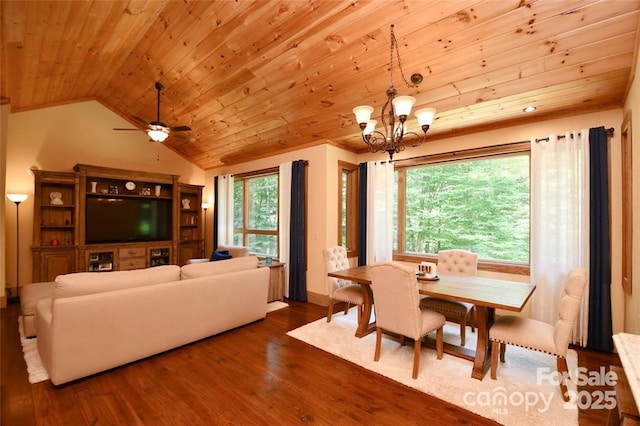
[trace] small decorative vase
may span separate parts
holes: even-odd
[[[91,184],[91,191],[92,193],[96,193],[97,189],[97,183],[96,181],[92,181]]]

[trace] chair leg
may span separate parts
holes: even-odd
[[[419,368],[420,357],[421,351],[421,338],[416,338],[414,344],[414,356],[412,379],[417,379]]]
[[[466,314],[460,318],[460,332],[461,342],[461,346],[465,346],[466,340]]]
[[[345,302],[344,315],[346,315],[347,314],[350,307],[350,303],[349,302]]]
[[[499,342],[493,341],[491,341],[491,375],[491,379],[496,380],[497,378],[497,366],[498,362]]]
[[[503,363],[505,362],[505,358],[506,344],[504,343],[500,343],[500,362]]]
[[[328,308],[327,318],[327,322],[331,322],[331,318],[333,313],[333,307],[334,301],[331,297],[330,300]]]
[[[437,328],[436,339],[437,359],[442,359],[443,355],[443,327]]]
[[[560,387],[563,399],[565,402],[569,401],[569,397],[567,388],[567,384],[568,368],[566,363],[566,359],[563,357],[557,356],[557,369],[560,376]]]
[[[382,334],[382,330],[380,327],[376,327],[376,343],[374,357],[374,361],[378,362],[380,355],[380,350]]]
[[[405,346],[405,336],[400,336],[400,342],[401,346]]]

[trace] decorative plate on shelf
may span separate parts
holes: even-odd
[[[130,191],[131,191],[135,190],[136,186],[134,182],[130,181],[128,181],[127,183],[126,181],[125,188]]]

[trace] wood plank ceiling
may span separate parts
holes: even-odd
[[[390,24],[394,24],[404,74],[422,73],[425,79],[418,87],[410,88],[403,83],[396,61],[393,76],[398,93],[417,97],[415,109],[431,105],[439,110],[427,138],[432,140],[453,135],[582,112],[620,107],[628,90],[637,53],[640,0],[425,0],[385,1],[381,0],[161,1],[1,1],[2,17],[2,59],[1,96],[14,112],[91,99],[95,99],[141,128],[133,116],[156,120],[156,81],[163,83],[161,119],[170,126],[189,125],[193,142],[171,136],[164,144],[203,169],[240,162],[319,143],[331,143],[355,152],[367,151],[351,111],[358,104],[375,106],[378,116],[389,84]],[[521,111],[528,104],[539,108],[528,116]],[[408,126],[417,129],[415,119]]]

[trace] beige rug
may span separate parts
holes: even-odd
[[[413,360],[413,345],[401,346],[395,341],[384,338],[379,362],[374,362],[375,332],[361,339],[354,337],[356,326],[355,307],[346,316],[336,312],[329,324],[324,318],[291,331],[289,335],[384,376],[478,414],[506,425],[578,425],[578,411],[575,405],[565,404],[560,393],[559,386],[544,380],[537,380],[537,368],[542,368],[551,373],[556,371],[556,357],[524,349],[510,346],[506,350],[506,362],[498,365],[497,380],[491,380],[489,372],[482,381],[471,378],[472,365],[470,361],[445,354],[442,360],[437,360],[435,350],[423,348],[418,379],[411,379]],[[448,323],[445,327],[445,341],[459,345],[459,325]],[[571,350],[567,358],[570,371],[574,371],[577,366],[577,353]],[[467,328],[467,347],[475,347],[477,333],[473,333]],[[570,382],[569,389],[575,391],[576,385]]]
[[[29,382],[33,384],[44,381],[49,379],[48,374],[41,361],[37,348],[37,342],[36,338],[25,338],[22,320],[22,316],[18,317],[20,339],[29,377]]]

